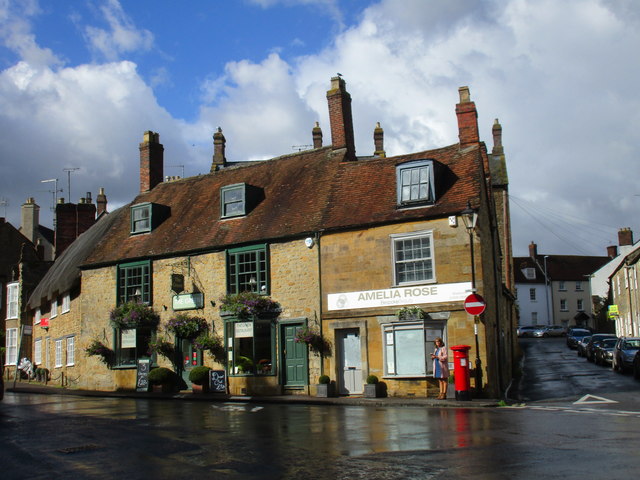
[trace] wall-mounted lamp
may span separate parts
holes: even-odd
[[[315,242],[315,240],[311,237],[307,237],[304,241],[304,242],[307,247],[307,248],[311,248],[314,246]]]

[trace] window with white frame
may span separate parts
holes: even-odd
[[[34,324],[40,324],[41,320],[41,312],[40,308],[37,308],[35,312],[34,319]]]
[[[567,300],[565,299],[560,299],[560,310],[563,311],[568,311],[567,304]]]
[[[428,282],[432,282],[435,280],[434,257],[432,244],[433,236],[431,231],[423,231],[410,234],[399,234],[391,236],[394,267],[394,285],[401,285],[414,284]]]
[[[18,328],[8,328],[6,331],[6,338],[5,342],[6,352],[6,365],[17,365],[17,358],[18,354],[17,349],[17,338]]]
[[[576,285],[575,287],[576,291],[581,291],[583,290],[583,286],[581,281],[576,281]]]
[[[34,342],[34,364],[39,366],[42,362],[42,339],[36,339]]]
[[[527,267],[528,268],[524,268],[522,271],[526,279],[533,280],[537,279],[536,278],[536,272],[535,268]]]
[[[430,355],[434,350],[434,344],[435,338],[440,337],[444,339],[445,329],[444,322],[396,322],[382,326],[385,366],[384,373],[385,377],[422,377],[433,374]]]
[[[538,319],[538,313],[536,312],[531,312],[531,320],[533,325],[535,325],[537,323]]]
[[[529,292],[530,301],[536,301],[536,290],[535,288],[531,288],[530,287]]]
[[[7,319],[18,319],[18,309],[19,287],[19,283],[7,283]]]
[[[583,311],[584,309],[584,300],[582,299],[577,299],[577,310],[579,311]]]
[[[68,313],[70,310],[70,294],[68,293],[62,296],[61,314]]]
[[[74,348],[75,340],[73,336],[69,336],[71,337],[67,337],[66,342],[67,351],[65,352],[67,353],[66,364],[68,366],[72,366],[74,365],[75,357],[75,352]]]
[[[62,362],[63,350],[62,339],[59,339],[55,341],[55,367],[57,368],[62,367],[63,363]]]
[[[399,205],[406,205],[428,203],[434,201],[434,186],[433,163],[431,160],[421,160],[405,163],[397,166],[397,201]]]
[[[50,314],[50,318],[53,318],[57,316],[58,312],[58,305],[57,298],[54,298],[51,303]]]
[[[559,291],[565,291],[566,289],[565,281],[559,281],[559,288],[558,286]]]

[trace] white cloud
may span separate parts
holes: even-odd
[[[85,34],[92,48],[103,55],[109,61],[117,60],[123,54],[140,50],[145,51],[150,49],[153,45],[154,39],[153,35],[149,30],[138,30],[133,22],[124,12],[118,0],[108,0],[100,9],[110,29],[103,29],[92,26],[85,27]]]

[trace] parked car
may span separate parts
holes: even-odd
[[[586,355],[586,347],[589,342],[591,338],[591,335],[583,337],[577,341],[577,353],[579,357],[585,357]]]
[[[586,336],[591,336],[591,332],[589,330],[580,328],[571,328],[567,333],[566,340],[567,346],[572,349],[578,349],[578,343],[580,339]]]
[[[566,334],[566,332],[565,327],[558,325],[552,325],[544,328],[542,335],[544,337],[548,337],[555,336],[553,337],[562,336]]]
[[[633,367],[633,361],[636,354],[640,349],[640,337],[621,337],[617,341],[613,351],[612,368],[614,371],[623,372],[629,370]]]
[[[634,378],[637,380],[640,380],[640,349],[635,355],[634,357],[632,370]]]
[[[612,363],[613,350],[618,340],[617,338],[607,338],[599,341],[594,349],[594,363],[598,365],[604,365]]]
[[[544,326],[537,325],[534,325],[530,326],[518,326],[517,331],[517,336],[520,337],[529,337],[533,336],[533,332],[538,329],[543,327]]]
[[[597,334],[593,334],[585,347],[585,356],[588,361],[594,362],[595,359],[594,354],[594,343],[597,344],[601,340],[608,338],[615,338],[617,339],[616,335],[612,334],[607,334],[599,333]]]

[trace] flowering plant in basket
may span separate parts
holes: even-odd
[[[281,308],[279,303],[273,300],[268,296],[259,294],[254,292],[242,292],[235,294],[228,294],[221,298],[220,311],[233,314],[238,317],[246,317],[268,313],[279,313]]]
[[[131,302],[126,302],[114,308],[110,314],[110,319],[113,326],[117,328],[128,329],[147,327],[155,328],[159,324],[160,318],[158,314],[149,306],[143,303]]]
[[[321,334],[317,330],[309,328],[308,326],[306,326],[297,329],[294,339],[295,343],[303,343],[307,344],[313,353],[331,355],[331,346],[327,340],[323,338]]]
[[[89,356],[99,356],[101,361],[108,366],[111,366],[113,363],[115,354],[113,350],[108,347],[103,343],[95,338],[85,349],[86,354]]]
[[[171,332],[177,337],[193,340],[203,333],[208,332],[209,328],[206,321],[203,317],[192,317],[183,313],[179,313],[175,317],[171,318],[167,324],[166,329]]]

